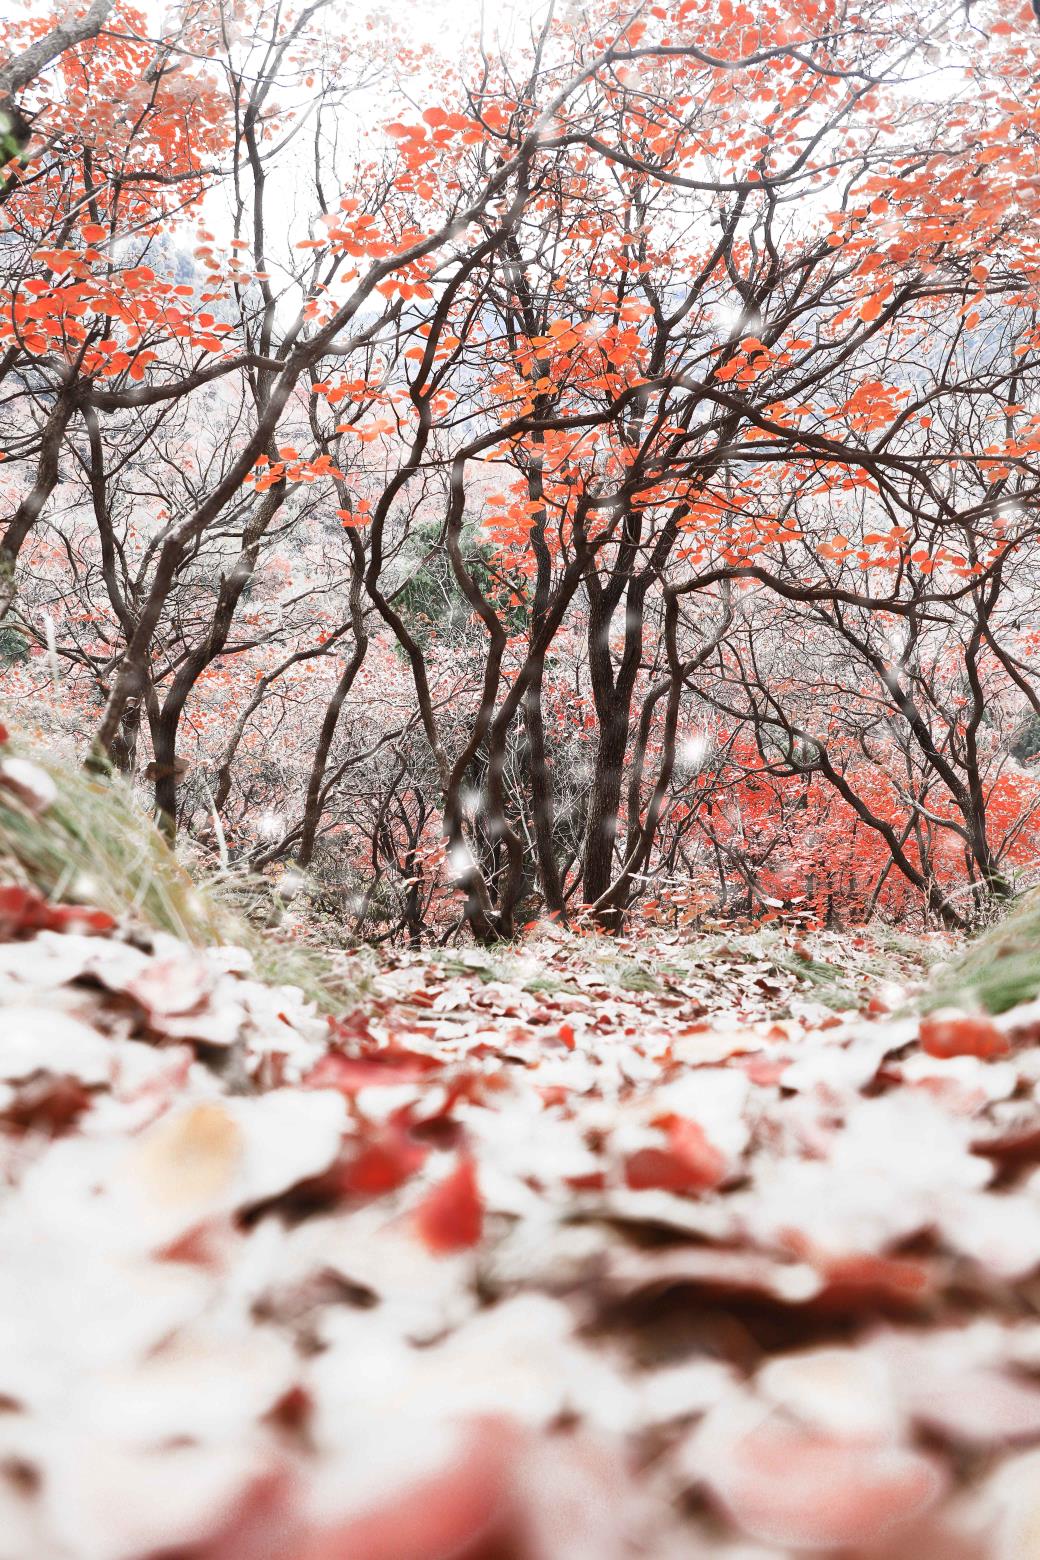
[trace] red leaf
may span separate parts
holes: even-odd
[[[44,1072],[20,1083],[14,1090],[13,1097],[2,1111],[5,1122],[18,1130],[60,1136],[72,1127],[91,1102],[91,1096],[77,1077]]]
[[[102,933],[112,930],[116,925],[115,917],[103,910],[73,905],[50,906],[47,921],[47,929],[59,931],[73,931],[79,933],[95,932]]]
[[[388,1047],[362,1057],[348,1057],[338,1052],[331,1052],[321,1058],[302,1080],[304,1087],[336,1089],[349,1096],[368,1086],[414,1082],[441,1065],[437,1059],[396,1047]]]
[[[716,1187],[724,1177],[727,1169],[724,1156],[708,1139],[698,1123],[679,1116],[671,1117],[667,1129],[669,1142],[667,1148],[647,1147],[629,1156],[625,1164],[625,1179],[631,1189],[659,1189],[680,1192],[704,1191]]]
[[[972,1015],[954,1010],[940,1010],[923,1018],[920,1025],[919,1038],[922,1049],[929,1055],[940,1058],[970,1055],[989,1060],[1006,1055],[1010,1048],[1006,1035],[988,1018],[982,1015]]]
[[[510,1427],[492,1422],[467,1427],[448,1460],[425,1478],[405,1480],[394,1495],[314,1537],[291,1552],[291,1560],[446,1560],[450,1556],[511,1556],[522,1552],[514,1543],[517,1503],[511,1471],[522,1445]]]
[[[33,917],[42,902],[28,890],[18,886],[12,885],[0,888],[0,937],[7,938],[24,929],[34,925]]]
[[[428,1193],[416,1212],[416,1221],[421,1238],[431,1251],[443,1254],[473,1246],[480,1238],[483,1226],[483,1205],[478,1188],[474,1163],[471,1159],[461,1159],[455,1171]]]
[[[745,1533],[768,1544],[827,1550],[873,1544],[926,1510],[941,1494],[945,1483],[943,1466],[934,1458],[902,1446],[843,1441],[777,1418],[768,1419],[714,1454],[708,1480],[716,1498]]]
[[[426,1151],[400,1131],[388,1131],[361,1149],[359,1153],[343,1170],[340,1183],[345,1191],[359,1195],[378,1196],[395,1189],[420,1168],[426,1157]]]

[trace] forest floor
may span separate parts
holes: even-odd
[[[339,958],[348,999],[330,1019],[292,989],[258,981],[243,949],[202,948],[99,912],[58,908],[24,884],[0,890],[0,1555],[7,1560],[673,1560],[823,1555],[884,1560],[1030,1560],[1040,1548],[1040,1003],[927,1011],[946,944],[877,934],[714,931],[692,941],[610,942],[545,928],[503,953],[358,951]]]

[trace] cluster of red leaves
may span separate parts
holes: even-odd
[[[117,924],[111,915],[101,910],[77,905],[54,905],[32,890],[21,886],[0,886],[0,938],[5,940],[41,930],[101,933],[112,930]]]

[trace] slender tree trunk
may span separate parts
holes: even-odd
[[[612,878],[625,757],[629,728],[628,703],[612,700],[612,707],[601,722],[594,772],[587,817],[587,831],[582,873],[582,889],[585,902],[593,905],[606,893]],[[608,908],[597,918],[605,930],[616,930],[620,922],[616,909]]]
[[[307,868],[312,860],[323,808],[322,784],[326,773],[329,755],[343,706],[364,660],[368,644],[362,625],[359,595],[360,582],[356,581],[352,589],[351,606],[355,621],[355,648],[341,675],[325,713],[310,773],[304,809],[303,828],[296,862],[302,868]]]
[[[539,877],[546,908],[560,917],[566,913],[562,881],[554,843],[554,814],[551,770],[547,761],[543,704],[542,700],[544,663],[540,663],[532,684],[524,700],[524,717],[529,746],[533,835],[535,843]]]
[[[63,438],[75,408],[74,394],[67,386],[55,401],[43,430],[35,480],[31,489],[21,500],[4,528],[0,546],[0,575],[3,581],[2,596],[5,607],[12,600],[15,592],[14,570],[20,550],[56,485],[59,477],[59,460]]]

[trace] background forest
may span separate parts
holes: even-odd
[[[0,421],[3,581],[0,694],[16,719],[134,777],[165,822],[213,862],[260,869],[361,936],[442,940],[464,923],[481,939],[505,936],[537,916],[587,914],[604,927],[791,913],[829,926],[872,917],[972,926],[1037,877],[1040,733],[1037,548],[1040,142],[1034,96],[1036,26],[998,6],[785,0],[757,11],[731,0],[452,14],[416,3],[389,10],[185,0],[163,18],[97,0],[58,34],[37,7],[5,24],[8,153],[0,233]]]

